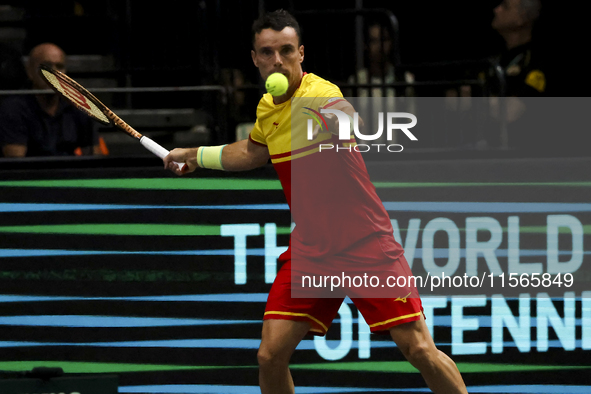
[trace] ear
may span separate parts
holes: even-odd
[[[302,45],[301,44],[298,50],[300,55],[300,61],[298,62],[302,63],[304,59],[304,46]]]
[[[258,64],[256,57],[256,52],[253,50],[251,50],[251,55],[253,62],[255,66],[256,67],[258,68],[259,67]]]

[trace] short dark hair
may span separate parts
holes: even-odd
[[[298,37],[298,44],[301,45],[301,34],[299,25],[296,19],[287,11],[283,9],[278,9],[278,10],[261,14],[258,19],[255,20],[252,26],[252,45],[254,45],[256,34],[259,34],[264,29],[270,28],[276,31],[280,32],[286,27],[292,27],[295,31]]]

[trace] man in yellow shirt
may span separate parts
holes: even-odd
[[[324,114],[326,128],[314,139],[305,138],[305,133],[294,127],[293,117],[304,108],[313,111],[330,108],[342,111],[354,118],[355,109],[343,97],[337,86],[315,75],[303,73],[301,64],[304,58],[304,47],[301,43],[299,25],[289,13],[280,10],[261,16],[253,25],[253,42],[252,59],[264,79],[276,72],[284,74],[290,83],[287,92],[280,96],[264,95],[257,109],[257,120],[249,138],[226,146],[174,149],[164,160],[164,166],[179,175],[183,174],[174,161],[187,163],[189,173],[200,167],[232,171],[248,170],[263,166],[271,159],[281,182],[296,225],[291,235],[289,248],[278,260],[282,264],[269,294],[263,324],[261,345],[258,352],[260,388],[263,394],[294,393],[294,385],[289,369],[289,361],[298,344],[306,334],[325,335],[344,298],[325,298],[319,295],[305,298],[292,297],[293,286],[292,275],[302,268],[297,264],[321,262],[326,267],[348,264],[365,269],[375,267],[394,275],[411,275],[401,247],[394,239],[390,220],[370,181],[361,154],[354,150],[321,150],[320,145],[328,142],[344,147],[354,143],[354,139],[341,141],[331,131],[338,130],[338,118],[333,114]],[[450,358],[436,348],[425,323],[420,299],[415,288],[408,293],[374,298],[364,293],[347,293],[363,315],[373,332],[389,334],[407,359],[419,370],[430,388],[437,393],[467,393],[465,385],[456,366]],[[305,99],[305,107],[296,105],[292,99]]]

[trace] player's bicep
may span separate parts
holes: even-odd
[[[249,156],[256,167],[260,167],[268,163],[270,156],[269,151],[267,146],[255,143],[249,139],[247,139],[247,146],[246,148]]]

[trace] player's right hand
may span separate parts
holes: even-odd
[[[322,127],[317,124],[313,127],[312,140],[316,139],[320,133],[330,133],[338,136],[339,126],[338,117],[334,114],[328,113],[324,114],[324,118],[328,127],[328,130],[326,130]]]
[[[179,176],[195,171],[196,168],[198,168],[196,157],[197,153],[197,148],[190,148],[186,149],[182,148],[176,148],[171,151],[167,156],[163,158],[164,168],[169,170]],[[178,163],[185,163],[180,169]]]

